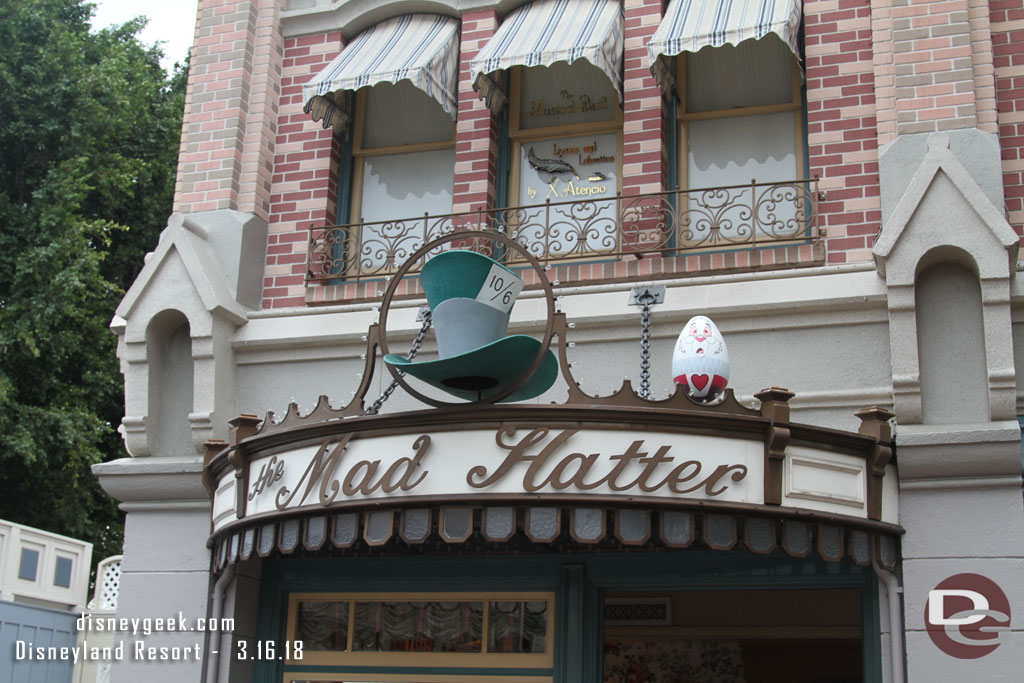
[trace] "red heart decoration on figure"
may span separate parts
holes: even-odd
[[[691,383],[697,391],[701,391],[707,386],[709,379],[708,374],[702,374],[700,375],[691,375],[690,377]]]

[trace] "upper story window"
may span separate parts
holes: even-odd
[[[613,197],[619,187],[621,112],[616,91],[606,75],[585,61],[580,60],[573,64],[560,63],[547,67],[516,68],[512,75],[512,92],[518,94],[518,106],[513,106],[510,126],[513,166],[511,176],[519,205]]]
[[[307,111],[339,130],[337,227],[311,232],[309,279],[376,278],[393,274],[406,257],[430,239],[467,224],[495,229],[517,239],[543,262],[572,259],[610,260],[633,254],[674,255],[678,250],[806,242],[817,210],[813,181],[806,181],[806,144],[801,73],[797,54],[801,14],[799,0],[755,0],[747,4],[672,0],[648,48],[654,74],[668,98],[633,93],[632,106],[643,107],[642,129],[630,128],[628,172],[650,178],[660,171],[667,187],[645,179],[643,195],[629,177],[623,197],[623,112],[624,20],[621,0],[534,0],[511,11],[469,65],[474,87],[493,112],[500,142],[497,156],[477,184],[494,182],[496,205],[453,217],[458,23],[452,18],[415,14],[386,21],[359,35],[331,65],[306,86]],[[670,154],[664,168],[658,139],[664,134]],[[649,113],[668,109],[668,120],[656,121]]]
[[[755,179],[759,182],[777,182],[790,181],[804,176],[803,122],[801,102],[801,77],[794,56],[784,44],[773,36],[758,40],[748,40],[737,46],[726,45],[680,56],[679,73],[685,74],[677,88],[681,105],[678,109],[680,154],[680,186],[693,188],[739,185]]]
[[[18,578],[22,580],[34,582],[37,578],[40,555],[39,550],[22,547],[21,551],[21,555],[18,573]]]
[[[510,203],[521,208],[511,214],[518,235],[528,244],[546,243],[546,256],[560,258],[598,254],[614,243],[617,230],[615,195],[621,190],[621,112],[616,91],[605,74],[581,59],[572,65],[561,63],[546,67],[515,68],[511,78],[513,98],[509,135],[511,144]],[[561,226],[562,230],[552,230],[551,226]]]
[[[799,0],[759,1],[748,3],[695,3],[673,0],[647,48],[655,77],[678,102],[676,128],[678,151],[676,162],[678,185],[686,191],[678,206],[680,246],[717,246],[805,236],[813,209],[813,195],[807,177],[801,70],[797,56],[801,10]]]
[[[324,69],[303,87],[307,112],[339,135],[338,180],[336,222],[351,228],[330,231],[332,263],[324,269],[332,274],[390,272],[409,250],[409,235],[423,233],[423,216],[450,213],[454,173],[454,145],[459,37],[459,21],[449,17],[416,13],[386,20],[361,33]]]
[[[446,214],[451,211],[454,161],[454,120],[435,101],[408,81],[395,84],[384,83],[359,91],[356,104],[355,128],[352,143],[350,207],[347,215],[338,215],[338,224],[364,222],[378,239],[384,236],[384,227],[380,223],[414,216]],[[362,243],[367,244],[370,237],[366,235]]]
[[[491,107],[499,109],[508,101],[509,169],[509,204],[520,208],[506,212],[505,226],[539,256],[559,258],[594,255],[615,250],[617,228],[615,195],[621,190],[621,73],[623,41],[622,6],[615,0],[537,0],[512,12],[470,65],[476,77],[475,86]]]

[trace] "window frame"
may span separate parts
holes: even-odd
[[[557,125],[525,129],[520,127],[520,117],[522,101],[522,83],[524,66],[515,66],[510,69],[510,90],[512,94],[508,103],[509,118],[508,133],[510,152],[508,194],[510,207],[520,206],[521,165],[522,147],[525,143],[561,137],[563,138],[589,134],[606,134],[615,133],[617,137],[616,182],[615,195],[621,195],[622,188],[623,109],[618,97],[614,97],[614,115],[611,120]]]
[[[794,149],[797,177],[785,180],[805,180],[807,173],[807,141],[804,126],[803,76],[796,55],[791,56],[791,100],[786,103],[712,110],[703,112],[687,113],[686,84],[686,66],[687,52],[683,52],[676,56],[676,78],[675,95],[678,101],[675,125],[677,140],[676,148],[677,183],[680,190],[706,189],[689,186],[689,124],[695,121],[733,118],[787,112],[792,112],[794,121]],[[758,40],[772,39],[770,35]]]
[[[484,602],[480,653],[421,652],[405,652],[303,651],[302,659],[288,659],[283,662],[291,667],[314,666],[448,667],[462,669],[499,668],[514,669],[551,669],[554,665],[557,602],[555,591],[484,591],[466,592],[446,591],[442,592],[295,592],[288,595],[285,637],[290,642],[297,642],[297,621],[298,603],[305,601],[332,602],[350,602],[348,622],[348,648],[352,646],[355,630],[356,611],[353,607],[356,602],[379,601],[423,602]],[[487,653],[489,616],[488,601],[521,602],[547,602],[545,649],[544,653]],[[305,674],[286,673],[285,680],[309,680]],[[408,680],[427,681],[421,676],[411,676]],[[502,681],[511,680],[507,678],[495,678]],[[400,679],[392,676],[388,681]],[[529,677],[533,681],[540,681],[535,677]]]
[[[21,545],[20,550],[17,577],[18,580],[32,583],[36,583],[40,578],[44,555],[44,547],[31,548],[26,545]],[[28,576],[30,568],[32,576]]]
[[[337,160],[333,168],[337,182],[334,202],[333,225],[329,227],[344,228],[346,237],[343,242],[334,244],[332,259],[341,264],[332,275],[334,279],[329,282],[336,285],[366,278],[358,262],[360,256],[359,249],[363,243],[362,233],[364,224],[362,213],[365,160],[370,157],[413,153],[448,149],[455,150],[457,134],[457,121],[453,121],[451,137],[447,140],[423,143],[404,144],[379,147],[365,147],[364,140],[367,96],[369,89],[383,83],[362,87],[353,94],[353,116],[347,134],[336,134],[334,144],[337,148]],[[423,219],[421,214],[417,216],[389,216],[388,221],[406,222],[412,219]],[[452,166],[452,185],[451,192],[454,202],[454,166]],[[370,279],[386,276],[370,273]]]
[[[349,213],[347,224],[353,225],[362,223],[362,201],[364,174],[364,160],[368,157],[394,155],[455,148],[457,131],[457,121],[452,124],[452,137],[448,140],[432,142],[395,145],[380,147],[364,147],[365,112],[368,86],[356,91],[355,115],[351,133],[351,152],[352,164],[350,184]],[[419,216],[393,216],[397,220],[415,218]]]

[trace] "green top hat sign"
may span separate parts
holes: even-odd
[[[432,315],[438,347],[438,360],[414,362],[395,354],[385,355],[384,361],[400,370],[448,393],[470,401],[479,400],[502,391],[522,376],[531,366],[541,345],[540,341],[525,335],[506,335],[510,312],[525,283],[517,274],[488,257],[473,251],[449,250],[431,258],[422,269],[421,280]],[[539,368],[521,388],[501,401],[508,402],[530,399],[543,393],[553,384],[557,375],[557,361],[549,349]]]

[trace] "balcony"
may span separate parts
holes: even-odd
[[[595,262],[718,251],[801,244],[816,236],[818,181],[814,179],[771,183],[761,183],[574,201],[563,201],[458,214],[432,215],[378,222],[311,228],[306,277],[307,283],[354,282],[393,275],[407,258],[429,240],[460,230],[496,231],[516,240],[544,265],[568,262]],[[458,247],[483,251],[499,261],[514,265],[516,254],[491,253],[487,245],[453,243]]]

